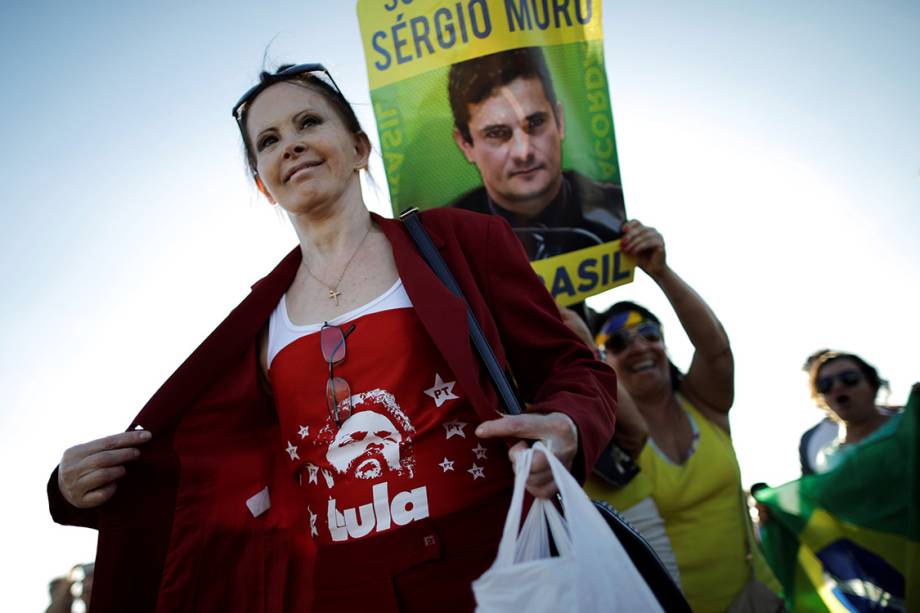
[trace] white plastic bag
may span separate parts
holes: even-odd
[[[661,611],[660,605],[610,529],[579,485],[554,455],[538,441],[518,458],[513,496],[495,562],[473,585],[478,613],[540,613],[612,611],[631,612]],[[529,474],[533,456],[537,452],[545,453],[561,495],[564,518],[549,500],[536,499],[519,531],[526,482]],[[559,553],[558,557],[549,557],[549,537],[550,533]]]

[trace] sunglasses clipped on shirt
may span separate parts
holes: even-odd
[[[232,113],[234,118],[242,130],[242,119],[247,106],[263,91],[269,87],[279,82],[288,81],[297,76],[308,75],[323,82],[334,90],[341,97],[341,91],[328,71],[321,63],[306,63],[292,66],[272,75],[267,76],[257,84],[244,93],[237,103],[233,106]]]
[[[862,375],[857,370],[847,370],[835,375],[829,375],[818,377],[815,382],[815,388],[818,393],[825,394],[829,392],[833,387],[835,380],[840,382],[847,387],[850,388],[857,386],[863,379]]]
[[[662,340],[661,327],[653,322],[648,321],[633,327],[620,329],[612,333],[606,341],[604,346],[606,350],[614,354],[617,354],[625,350],[638,336],[649,342],[658,342]]]
[[[324,323],[320,331],[320,343],[323,356],[329,367],[329,372],[325,392],[327,407],[331,419],[340,427],[351,415],[353,410],[350,386],[345,379],[334,375],[334,367],[345,360],[346,352],[346,339],[355,329],[355,324],[351,324],[345,332],[338,326]]]

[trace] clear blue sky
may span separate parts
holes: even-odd
[[[65,447],[124,428],[148,396],[294,241],[293,234],[248,184],[230,106],[255,78],[267,46],[270,62],[319,60],[331,68],[376,141],[358,28],[352,2],[283,1],[278,3],[168,2],[6,2],[0,9],[0,61],[2,65],[0,191],[3,212],[0,270],[5,287],[0,305],[0,383],[9,393],[0,413],[0,464],[3,468],[4,575],[10,610],[39,610],[46,605],[46,581],[94,555],[91,532],[53,526],[44,505],[44,481]],[[664,233],[672,265],[712,304],[732,337],[737,366],[737,401],[731,423],[746,482],[794,479],[798,434],[820,417],[808,399],[800,364],[807,354],[823,345],[860,352],[893,382],[892,402],[901,402],[920,375],[916,366],[920,216],[920,4],[904,1],[778,2],[604,2],[605,48],[628,212]],[[632,298],[663,314],[673,359],[686,367],[691,352],[665,302],[646,278],[595,301],[596,305]]]

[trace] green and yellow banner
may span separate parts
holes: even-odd
[[[374,111],[394,214],[412,207],[423,209],[446,206],[502,215],[511,223],[548,289],[564,305],[633,280],[634,262],[619,252],[620,227],[626,218],[603,50],[601,0],[359,0],[357,7]]]
[[[764,552],[783,588],[789,610],[799,612],[843,612],[862,611],[885,612],[920,611],[920,523],[918,519],[918,449],[920,396],[914,392],[903,414],[892,418],[900,421],[889,435],[855,445],[837,468],[827,473],[806,476],[794,482],[757,492],[754,497],[767,506],[769,516],[762,531]]]

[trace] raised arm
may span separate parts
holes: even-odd
[[[700,409],[712,413],[726,415],[734,402],[734,364],[728,336],[715,314],[698,293],[670,268],[667,262],[664,238],[655,228],[645,226],[636,220],[632,220],[624,226],[623,251],[636,257],[638,266],[656,282],[670,302],[695,350],[690,368],[682,384],[681,391],[700,405]],[[719,422],[727,429],[727,420],[723,417]]]

